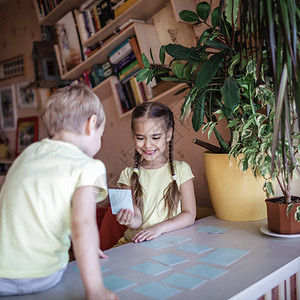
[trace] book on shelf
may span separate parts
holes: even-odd
[[[143,97],[141,93],[140,88],[137,81],[135,76],[132,76],[129,81],[130,83],[131,89],[132,89],[135,100],[135,101],[137,104],[137,105],[142,103],[143,101],[144,103]]]
[[[114,13],[111,6],[111,0],[102,0],[98,6],[99,6],[99,10],[100,14],[99,15],[101,26],[102,27],[103,27],[111,22],[114,18]]]
[[[135,73],[140,70],[140,68],[138,64],[137,60],[135,60],[126,67],[123,69],[118,73],[118,78],[119,76],[120,81],[124,81],[128,78]]]
[[[115,18],[116,18],[122,14],[138,1],[139,0],[128,0],[123,2],[122,1],[121,5],[116,7],[116,6],[113,7]]]
[[[128,81],[124,83],[123,84],[123,85],[125,92],[127,96],[128,104],[129,102],[130,109],[134,108],[137,104],[136,101],[134,97],[133,90],[132,92],[131,86],[129,81]]]
[[[99,7],[100,4],[97,4],[99,5],[93,7],[91,13],[92,11],[93,22],[97,32],[98,31],[103,27],[101,24],[100,18],[99,14],[101,14],[101,9]]]
[[[125,57],[132,51],[132,49],[128,39],[124,40],[119,46],[112,51],[110,53],[108,56],[109,57],[109,61],[113,64],[115,64],[122,60]]]
[[[121,82],[117,82],[115,85],[117,90],[119,100],[122,112],[123,113],[124,113],[131,109],[126,95],[124,89],[123,84],[122,86]]]
[[[136,60],[136,59],[135,55],[133,51],[131,51],[131,52],[116,64],[114,66],[114,71],[116,74],[121,70],[126,67],[131,63]]]
[[[55,26],[57,34],[60,53],[61,59],[62,70],[62,74],[66,73],[76,66],[82,62],[82,49],[80,40],[79,35],[77,30],[75,18],[72,11],[70,11],[58,21],[56,22]]]
[[[144,63],[143,65],[142,57],[138,44],[136,37],[137,36],[132,36],[129,40],[129,42],[134,53],[137,60],[139,64],[140,68],[144,68]]]
[[[81,42],[82,42],[86,41],[89,37],[88,33],[86,29],[86,25],[83,13],[78,9],[75,9],[74,12],[75,18],[77,25]]]

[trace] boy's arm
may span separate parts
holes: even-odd
[[[72,198],[71,211],[71,222],[72,240],[75,254],[86,293],[86,298],[90,300],[111,299],[119,299],[114,293],[104,287],[99,263],[98,248],[99,242],[98,231],[96,223],[96,204],[93,192],[93,187],[86,186],[86,187],[77,188]]]

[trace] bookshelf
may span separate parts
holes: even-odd
[[[147,23],[151,23],[151,17],[170,2],[176,17],[183,8],[184,10],[182,1],[176,0],[139,0],[119,16],[102,28],[89,38],[82,42],[82,46],[89,47],[100,41],[107,40],[99,50],[69,71],[61,75],[62,80],[71,80],[79,78],[85,70],[89,69],[96,64],[102,64],[107,60],[108,54],[124,41],[128,38],[135,35],[141,52],[146,54],[149,59],[151,47],[155,63],[161,63],[158,56],[161,45],[154,25]],[[64,0],[51,10],[46,16],[42,17],[39,9],[37,0],[33,0],[40,25],[47,25],[52,26],[66,14],[70,11],[79,8],[86,0]],[[115,88],[117,77],[111,76],[92,89],[96,94],[101,95],[101,100],[110,96],[113,97],[120,117],[126,116],[129,112],[123,113]],[[139,19],[147,21],[145,24],[139,23],[134,23],[129,26],[118,34],[114,35],[114,31],[121,25],[130,19]],[[174,93],[180,89],[179,85],[162,93],[161,97],[165,97],[169,94]],[[195,4],[195,0],[184,0],[184,7],[190,8]],[[159,95],[152,100],[159,100],[161,95]]]
[[[133,24],[123,31],[118,35],[114,38],[103,45],[104,46],[91,56],[65,74],[61,74],[61,78],[64,80],[73,79],[77,78],[81,75],[83,71],[90,68],[94,65],[104,63],[107,59],[108,54],[113,50],[126,39],[136,34],[139,45],[141,52],[145,53],[149,58],[150,54],[150,46],[153,52],[155,62],[159,63],[158,52],[160,47],[160,43],[156,34],[155,30],[154,25],[148,24],[133,23]],[[148,37],[151,36],[151,39]]]

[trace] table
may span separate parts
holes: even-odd
[[[209,217],[196,221],[194,225],[187,228],[166,234],[187,237],[192,239],[179,245],[175,245],[159,250],[154,250],[141,245],[132,243],[106,251],[110,258],[101,260],[101,266],[110,269],[103,273],[103,277],[111,275],[117,275],[137,283],[135,286],[128,288],[117,293],[122,300],[152,299],[133,291],[139,286],[151,281],[159,282],[174,272],[183,273],[187,269],[199,264],[198,259],[209,253],[209,251],[201,254],[192,253],[176,248],[185,243],[197,243],[202,245],[211,246],[214,250],[223,247],[238,249],[249,250],[249,253],[227,267],[214,266],[229,271],[216,279],[210,279],[198,287],[192,290],[174,287],[182,291],[168,299],[235,299],[256,299],[263,295],[300,270],[300,238],[282,238],[267,236],[260,232],[260,227],[266,224],[266,220],[250,222],[231,222],[220,220],[213,216]],[[1,297],[1,300],[7,299],[11,300],[60,299],[84,299],[84,292],[79,273],[76,269],[76,261],[70,263],[60,283],[55,287],[43,293],[12,297]],[[171,271],[155,276],[141,273],[133,270],[132,266],[151,260],[153,256],[170,252],[176,255],[187,258],[187,262],[173,266]],[[227,229],[227,231],[221,234],[200,233],[196,229],[205,226],[214,226]]]

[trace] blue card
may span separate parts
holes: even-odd
[[[187,259],[170,253],[166,253],[161,255],[153,257],[152,258],[152,259],[159,262],[164,264],[168,266],[173,266],[181,263],[186,262],[189,260]]]
[[[191,238],[187,237],[180,236],[174,235],[162,235],[157,239],[174,244],[179,244],[189,240],[191,240]]]
[[[134,270],[144,273],[154,276],[158,275],[167,271],[171,270],[171,268],[164,266],[163,265],[151,262],[145,262],[143,263],[132,267],[133,271]]]
[[[124,278],[115,275],[111,275],[103,278],[103,282],[106,288],[111,290],[115,292],[117,292],[133,286],[137,283],[128,280]]]
[[[132,193],[130,189],[108,189],[109,196],[112,214],[116,215],[122,209],[129,209],[133,211]]]
[[[191,252],[198,254],[200,254],[209,250],[214,249],[211,247],[198,244],[191,243],[187,243],[181,246],[177,247],[177,249],[183,250]]]
[[[155,250],[159,250],[167,247],[172,246],[172,244],[164,241],[156,240],[158,239],[152,239],[154,240],[146,241],[139,243],[138,244],[146,247],[151,248]]]
[[[233,263],[240,259],[242,257],[246,255],[249,251],[237,249],[227,248],[220,248],[210,253],[199,259],[199,261],[218,265],[223,266],[228,266]]]
[[[200,264],[197,265],[184,271],[186,273],[199,276],[210,279],[214,279],[228,272],[229,271],[217,268],[204,265]]]
[[[201,278],[183,274],[177,273],[173,273],[173,274],[162,280],[161,282],[167,284],[183,288],[189,289],[193,289],[197,287],[208,280]]]
[[[197,231],[200,232],[214,234],[220,234],[225,232],[228,230],[225,228],[221,228],[213,226],[203,226],[205,227],[201,227],[197,228]]]
[[[176,289],[172,287],[166,286],[166,285],[155,282],[151,282],[134,289],[136,292],[149,297],[153,299],[162,300],[169,298],[181,292],[181,290]]]

